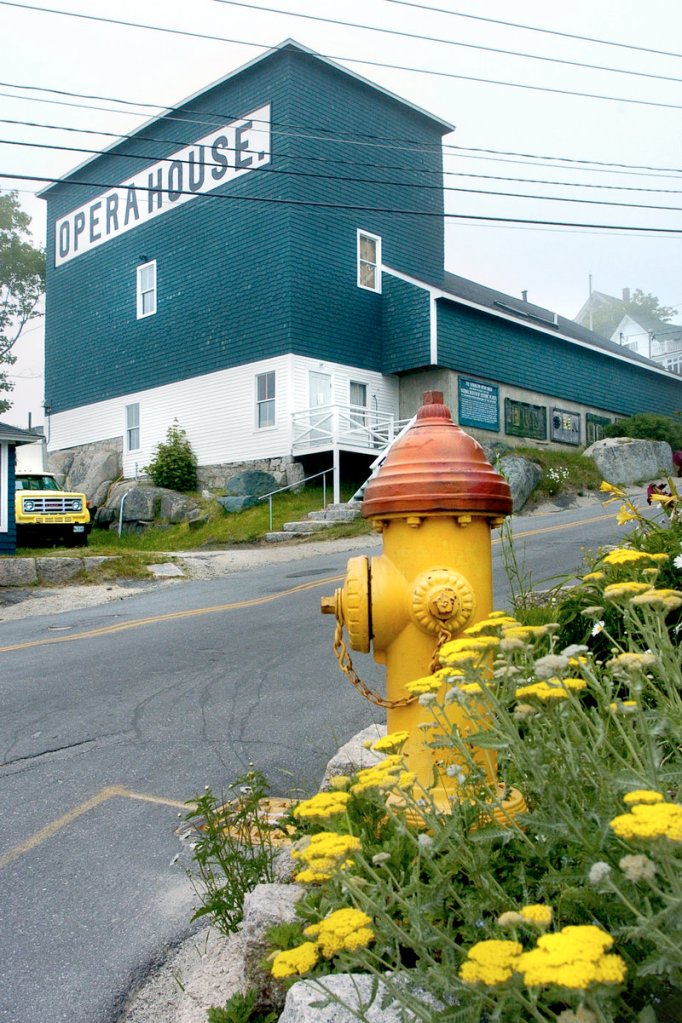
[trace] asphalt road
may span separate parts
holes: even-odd
[[[114,1023],[128,994],[174,941],[187,933],[194,896],[181,868],[173,861],[180,847],[176,831],[185,803],[208,785],[219,793],[252,762],[267,775],[276,795],[315,791],[328,759],[345,740],[382,715],[341,677],[331,650],[333,621],[319,614],[319,598],[339,585],[348,553],[268,566],[214,580],[162,587],[119,603],[0,624],[0,1019],[5,1023],[34,1023],[38,1019],[76,1023]],[[581,548],[614,541],[623,534],[599,505],[516,522],[516,551],[522,569],[538,587],[581,566]],[[494,544],[494,575],[498,607],[503,605],[507,588],[499,543]],[[370,685],[380,685],[382,673],[369,657],[357,657],[356,666]]]

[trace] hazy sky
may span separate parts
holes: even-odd
[[[504,0],[341,0],[265,0],[261,6],[212,0],[111,0],[106,4],[88,0],[38,0],[34,9],[0,0],[0,188],[18,188],[22,205],[32,215],[35,240],[44,243],[44,203],[34,196],[46,183],[11,179],[10,174],[55,179],[86,159],[87,154],[53,147],[105,148],[113,139],[81,132],[85,129],[128,134],[165,106],[172,106],[289,36],[457,126],[445,139],[446,211],[473,218],[447,221],[445,269],[517,296],[526,289],[529,299],[572,318],[587,297],[590,273],[594,289],[620,296],[623,287],[641,288],[682,311],[682,281],[679,270],[682,238],[682,158],[680,151],[682,100],[682,7],[677,0],[574,0],[570,5],[521,0],[512,5]],[[16,349],[14,407],[3,419],[24,426],[31,410],[34,424],[42,421],[42,327],[32,323]],[[48,9],[175,29],[175,34],[49,13]],[[475,216],[516,218],[596,226],[496,225]],[[547,30],[540,32],[477,19],[495,19]],[[633,232],[633,227],[674,230],[672,234]],[[461,189],[503,192],[503,196],[466,192]],[[355,23],[353,27],[323,22],[323,18]],[[551,34],[590,36],[595,42]],[[474,48],[515,51],[517,56]],[[231,41],[199,39],[201,33]],[[548,197],[519,199],[508,193]]]

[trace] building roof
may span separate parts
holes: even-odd
[[[22,429],[0,422],[0,441],[17,445],[35,442],[43,438],[42,432],[31,431]]]
[[[631,310],[623,314],[620,323],[626,316],[636,324],[642,327],[644,331],[655,336],[659,340],[666,338],[677,337],[682,333],[682,325],[665,321],[657,317]]]
[[[445,271],[440,289],[446,293],[445,297],[451,297],[485,309],[492,313],[512,318],[526,325],[555,333],[603,352],[639,364],[644,368],[660,371],[660,366],[651,360],[607,339],[570,319],[560,316],[552,311],[506,294],[451,273]]]
[[[440,128],[443,135],[455,130],[453,125],[430,113],[413,103],[402,98],[381,86],[290,38],[288,38],[255,58],[174,105],[144,122],[141,126],[129,135],[116,141],[79,164],[67,173],[60,181],[54,182],[36,193],[39,197],[43,197],[62,184],[68,182],[68,178],[94,163],[103,155],[113,151],[123,142],[144,131],[170,113],[181,110],[211,90],[226,83],[258,64],[269,59],[278,53],[286,50],[308,56],[337,72],[348,76],[395,102],[432,122]]]

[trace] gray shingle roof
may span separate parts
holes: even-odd
[[[31,443],[42,439],[43,433],[22,429],[0,422],[0,441],[16,444],[20,444]]]
[[[446,271],[439,287],[456,299],[460,299],[484,307],[495,313],[503,313],[513,317],[528,325],[539,326],[588,345],[607,354],[616,355],[649,368],[660,369],[660,366],[651,360],[607,339],[570,319],[561,316],[545,308],[495,290]]]

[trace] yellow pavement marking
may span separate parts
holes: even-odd
[[[37,847],[84,814],[97,807],[114,797],[122,797],[137,800],[188,810],[188,804],[173,800],[132,791],[120,786],[106,786],[93,796],[36,832],[4,854],[0,856],[0,870],[6,866],[14,860]]]
[[[202,608],[186,610],[122,622],[92,630],[60,636],[54,636],[17,644],[12,644],[0,647],[0,653],[21,650],[40,646],[71,642],[98,637],[145,626],[179,619],[223,612],[262,605],[297,593],[341,580],[343,576],[337,575],[301,584],[287,590],[257,598]]]
[[[54,636],[22,643],[0,646],[0,653],[12,652],[41,646],[85,640],[164,622],[258,606],[287,597],[296,593],[341,581],[345,578],[345,573],[315,580],[283,591],[257,598],[201,608],[167,613],[165,614],[122,622],[92,630],[60,636]],[[516,539],[580,527],[587,523],[602,521],[615,517],[611,514],[604,514],[573,522],[546,526],[514,533]],[[502,540],[498,537],[493,540],[493,545],[499,545]]]

